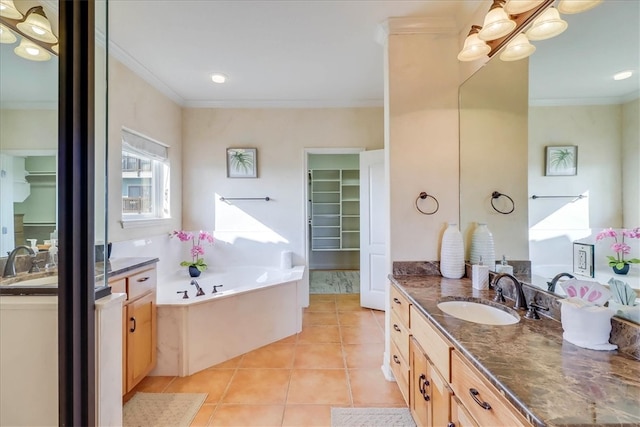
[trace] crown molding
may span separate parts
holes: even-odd
[[[184,107],[187,108],[253,108],[257,109],[266,108],[280,108],[284,109],[291,108],[362,108],[383,107],[384,103],[383,99],[349,100],[351,101],[339,100],[313,100],[217,100],[193,101],[185,101]]]
[[[166,96],[174,102],[181,106],[185,106],[185,100],[180,96],[161,80],[134,58],[114,42],[109,40],[108,48],[109,54],[119,61],[128,68],[135,74]]]
[[[378,25],[376,31],[375,38],[377,42],[384,45],[389,35],[416,34],[429,34],[440,35],[444,34],[457,35],[459,30],[454,19],[452,18],[426,17],[423,16],[419,17],[392,17],[387,19]]]

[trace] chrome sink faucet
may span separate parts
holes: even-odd
[[[555,289],[558,282],[560,278],[564,277],[568,277],[569,279],[576,278],[572,274],[564,272],[557,274],[555,277],[554,276],[550,282],[547,282],[549,292],[555,292]]]
[[[15,277],[16,275],[15,264],[15,260],[17,253],[22,249],[26,250],[31,256],[33,258],[35,258],[35,252],[29,246],[23,245],[19,245],[10,252],[8,253],[8,257],[4,268],[3,277]],[[31,268],[28,272],[32,272],[35,264],[32,258],[32,264]]]
[[[502,289],[498,285],[500,279],[505,278],[509,278],[513,283],[515,288],[514,290],[515,298],[514,309],[527,309],[526,299],[523,290],[522,285],[517,278],[510,274],[506,273],[499,273],[494,279],[493,286],[498,289]]]

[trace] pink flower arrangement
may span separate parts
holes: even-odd
[[[611,228],[605,229],[596,235],[596,243],[607,238],[613,238],[614,240],[610,247],[612,251],[617,255],[615,256],[607,256],[609,262],[609,266],[621,269],[627,264],[640,263],[640,259],[636,258],[625,260],[625,255],[629,255],[631,251],[631,247],[625,242],[625,238],[640,238],[640,227],[637,227],[631,230],[624,229],[618,232]],[[621,240],[617,240],[619,236]]]
[[[190,267],[192,266],[196,268],[200,271],[203,271],[208,267],[204,261],[200,256],[205,254],[204,245],[205,243],[214,244],[214,239],[211,233],[200,230],[197,234],[187,231],[180,230],[172,232],[172,237],[176,237],[183,242],[191,241],[192,245],[190,252],[193,261],[182,261],[179,265]]]

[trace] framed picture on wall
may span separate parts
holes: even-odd
[[[257,148],[227,148],[227,177],[232,178],[257,178]]]
[[[578,147],[573,145],[568,145],[564,146],[546,146],[545,172],[545,176],[570,176],[577,175],[577,151]]]
[[[589,277],[594,277],[594,244],[589,244],[574,242],[573,245],[573,272],[578,275]]]

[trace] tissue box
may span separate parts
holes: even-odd
[[[584,301],[577,298],[569,298],[561,300],[561,321],[563,329],[563,339],[571,343],[580,347],[596,350],[615,350],[617,346],[609,343],[609,339],[611,330],[611,318],[614,312],[610,308],[591,305],[585,305]]]

